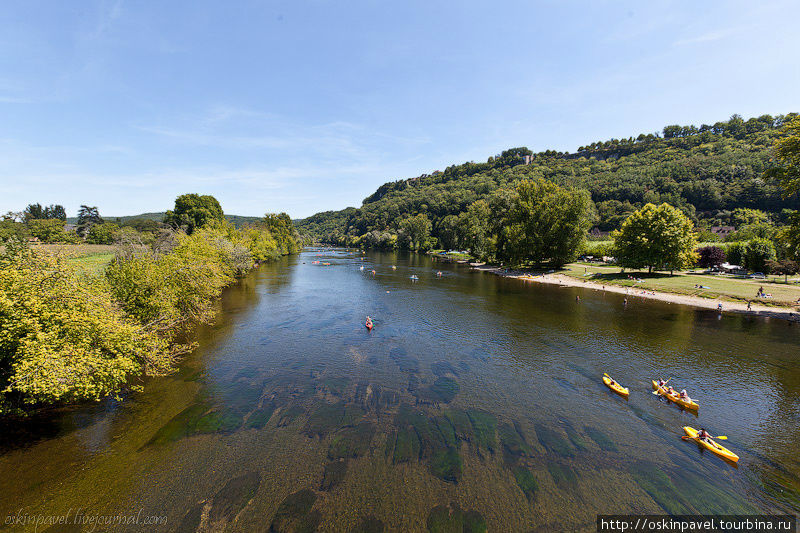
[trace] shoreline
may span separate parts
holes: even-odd
[[[745,303],[723,301],[695,296],[620,286],[611,284],[603,285],[593,281],[576,279],[565,275],[556,273],[537,274],[485,265],[487,266],[472,266],[471,271],[485,272],[504,277],[530,282],[587,289],[591,290],[616,293],[621,295],[661,301],[673,304],[684,305],[711,310],[718,310],[718,304],[722,303],[722,313],[738,313],[752,316],[781,319],[791,322],[800,322],[800,312],[790,307],[775,307],[753,304],[749,311]]]

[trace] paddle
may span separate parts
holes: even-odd
[[[657,395],[657,397],[660,393],[659,390],[656,390],[652,392],[653,395]],[[669,379],[664,382],[664,386],[665,385],[671,380],[671,376]]]

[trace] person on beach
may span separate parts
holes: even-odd
[[[747,311],[751,311],[751,303],[748,299],[747,306]]]
[[[717,307],[718,312],[721,313],[722,313],[722,305],[720,302]]]

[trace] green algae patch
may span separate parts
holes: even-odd
[[[434,421],[442,438],[444,444],[449,447],[453,447],[457,445],[458,439],[456,432],[449,419],[445,417],[437,417]]]
[[[268,531],[276,533],[289,533],[310,532],[315,531],[321,520],[321,514],[317,511],[312,511],[312,508],[318,497],[311,489],[304,489],[287,496],[279,506]]]
[[[458,376],[458,372],[451,363],[444,361],[439,361],[431,364],[431,369],[432,373],[438,377],[443,377],[449,374],[456,376]]]
[[[578,479],[576,474],[572,468],[567,465],[556,463],[549,463],[547,468],[553,480],[557,486],[563,489],[573,489],[577,484]]]
[[[441,505],[433,508],[430,512],[427,519],[427,528],[430,533],[484,533],[488,530],[485,520],[480,513],[473,511],[462,511],[456,503],[449,506]]]
[[[392,458],[394,464],[410,461],[419,457],[420,449],[420,443],[416,432],[411,428],[398,428]]]
[[[460,391],[460,387],[455,379],[448,377],[440,377],[433,382],[430,386],[415,390],[414,393],[418,400],[427,403],[450,403],[458,393]]]
[[[196,421],[191,434],[216,433],[227,433],[235,430],[242,425],[243,420],[241,416],[236,413],[228,411],[213,411],[202,416]]]
[[[531,454],[531,448],[524,439],[518,426],[507,423],[503,423],[498,428],[498,432],[503,449],[504,455],[507,461],[520,458],[520,457]]]
[[[601,450],[611,452],[618,452],[618,448],[611,439],[600,430],[596,428],[587,426],[585,430],[588,436],[599,446]]]
[[[573,426],[569,424],[565,424],[565,431],[569,440],[575,448],[579,451],[585,451],[587,448],[587,444],[584,438],[577,432]]]
[[[322,380],[321,383],[330,393],[336,396],[342,396],[346,390],[349,383],[348,378],[344,377],[327,377]]]
[[[468,442],[472,440],[473,436],[472,428],[472,424],[466,412],[461,410],[447,410],[444,414],[452,426],[458,439]]]
[[[304,413],[304,410],[298,405],[292,405],[280,411],[277,426],[282,427],[288,426]]]
[[[453,483],[457,483],[461,477],[462,469],[462,461],[457,451],[453,448],[449,448],[444,450],[440,450],[434,453],[430,461],[430,471],[436,477],[445,481]]]
[[[199,403],[184,409],[157,431],[147,444],[164,444],[194,435],[212,433],[222,433],[234,431],[242,425],[242,416],[229,411],[210,411],[211,407],[209,403]]]
[[[254,497],[260,485],[260,474],[257,472],[251,472],[229,480],[221,490],[214,496],[212,505],[209,514],[209,519],[212,523],[224,519],[231,522],[236,516]]]
[[[538,483],[530,470],[524,467],[517,467],[513,469],[514,479],[529,501],[534,500],[538,487]]]
[[[275,410],[274,404],[270,403],[266,403],[251,413],[247,420],[246,428],[262,429],[270,419]]]
[[[691,509],[685,504],[683,497],[668,475],[655,465],[645,465],[632,472],[632,476],[640,487],[645,492],[667,513],[673,515],[690,513]]]
[[[496,432],[497,422],[495,417],[491,414],[483,411],[471,410],[466,412],[472,426],[472,430],[474,438],[474,442],[478,447],[482,447],[493,452],[496,446]]]
[[[188,407],[176,415],[157,431],[147,444],[163,444],[177,440],[191,435],[197,422],[211,407],[206,403],[198,403]]]
[[[383,533],[385,530],[385,526],[382,521],[371,515],[367,515],[361,519],[357,525],[351,530],[351,533]]]
[[[310,437],[317,436],[323,437],[341,426],[343,417],[345,412],[343,403],[338,402],[334,404],[318,401],[313,404],[309,411],[309,415],[303,430],[306,435]]]
[[[368,451],[370,443],[375,433],[375,426],[370,422],[363,422],[353,426],[349,426],[341,429],[334,436],[329,446],[328,453],[329,459],[350,458],[358,457],[365,454]]]
[[[575,454],[573,449],[566,440],[558,432],[551,428],[542,424],[536,424],[535,431],[540,444],[546,449],[562,457],[573,457]]]
[[[322,481],[319,490],[328,491],[338,485],[344,480],[347,470],[347,462],[343,460],[339,460],[327,464],[324,468]]]

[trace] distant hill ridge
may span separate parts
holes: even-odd
[[[797,196],[785,197],[779,184],[763,178],[764,171],[771,166],[772,145],[783,134],[782,128],[796,113],[775,116],[767,115],[746,119],[734,114],[729,120],[699,127],[668,125],[660,132],[590,143],[571,153],[548,150],[536,153],[524,147],[509,149],[482,162],[466,162],[415,177],[387,182],[366,198],[360,207],[320,213],[297,222],[296,226],[301,233],[314,240],[338,244],[359,245],[397,235],[403,218],[425,214],[432,224],[432,234],[443,247],[458,246],[453,237],[458,218],[475,201],[487,198],[521,180],[543,178],[565,186],[588,189],[598,212],[596,226],[602,231],[614,230],[631,213],[645,204],[667,202],[681,209],[700,226],[726,225],[735,208],[761,209],[776,220],[784,216],[787,209],[798,209],[800,202]]]
[[[132,220],[138,219],[153,220],[161,222],[164,218],[166,212],[150,212],[136,215],[116,217],[112,216],[103,216],[103,219],[107,222],[122,223],[126,223]],[[257,221],[262,217],[233,215],[227,214],[224,217],[235,226],[239,226]],[[77,217],[67,217],[67,223],[72,224],[77,224]]]

